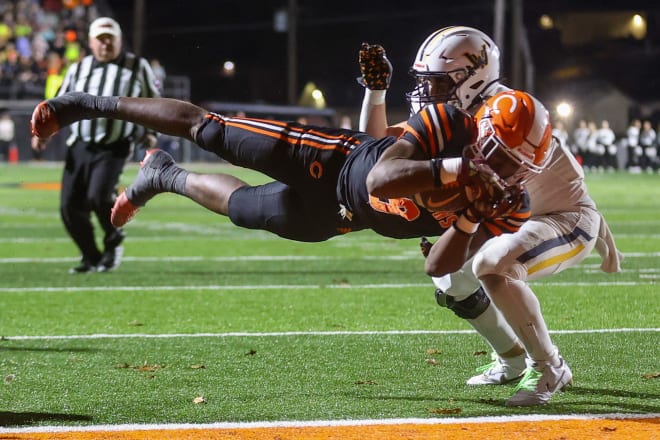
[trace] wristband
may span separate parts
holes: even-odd
[[[371,105],[381,105],[385,103],[385,99],[387,90],[372,90],[365,87],[365,94],[364,98],[363,103],[367,103]]]
[[[453,227],[458,231],[468,235],[474,235],[477,231],[479,227],[479,223],[472,222],[465,217],[465,215],[461,215],[457,221],[453,223]]]
[[[441,181],[444,185],[445,184],[456,181],[461,168],[462,160],[461,158],[445,158],[442,163],[440,175]]]
[[[431,158],[430,161],[430,165],[433,178],[433,183],[436,188],[442,186],[441,177],[442,159],[438,158]]]

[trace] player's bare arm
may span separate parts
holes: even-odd
[[[470,234],[463,231],[456,227],[452,227],[439,237],[435,243],[430,247],[425,262],[425,271],[429,276],[440,277],[458,271],[473,254],[490,238],[484,228],[479,228],[475,234]]]
[[[401,138],[383,153],[368,175],[366,182],[368,191],[372,196],[387,198],[407,197],[422,191],[432,189],[434,185],[433,173],[429,161],[417,146]]]

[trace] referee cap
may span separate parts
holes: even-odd
[[[119,24],[113,19],[109,17],[100,17],[93,21],[90,26],[89,30],[89,34],[90,38],[97,38],[100,36],[105,34],[114,36],[119,38],[122,34],[121,28]]]

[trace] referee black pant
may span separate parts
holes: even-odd
[[[95,239],[91,213],[95,214],[104,234],[103,240],[104,244],[112,241],[120,231],[110,223],[110,212],[117,194],[117,185],[131,149],[130,142],[125,141],[104,145],[92,144],[77,140],[68,150],[62,180],[60,207],[61,217],[67,231],[80,250],[83,261],[95,265],[100,261],[103,250],[99,250]]]

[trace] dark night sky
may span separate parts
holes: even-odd
[[[238,1],[216,0],[146,0],[146,12],[143,56],[160,58],[170,75],[189,75],[192,79],[192,101],[217,100],[251,102],[257,100],[279,104],[286,104],[286,35],[273,31],[273,13],[286,5],[286,0],[250,0]],[[441,27],[460,24],[477,27],[493,35],[493,0],[448,1],[434,0],[397,1],[317,0],[298,0],[300,13],[298,60],[298,85],[300,90],[306,81],[314,81],[325,93],[330,107],[359,106],[363,91],[354,82],[358,73],[357,52],[362,41],[383,44],[394,67],[393,84],[389,96],[401,95],[411,87],[412,81],[407,72],[418,46],[428,34]],[[657,63],[659,41],[656,21],[660,14],[660,2],[571,0],[527,1],[523,3],[537,74],[537,84],[547,84],[546,77],[551,71],[573,63],[590,63],[592,74],[616,82],[629,93],[648,99],[650,88],[660,95],[660,83],[649,76],[649,69]],[[631,11],[636,9],[649,12],[649,36],[645,42],[619,43],[579,48],[562,48],[554,34],[539,31],[535,23],[541,12],[556,12],[616,9]],[[122,24],[130,47],[133,35],[132,26],[133,0],[106,0]],[[222,62],[228,58],[237,62],[237,75],[232,79],[221,78],[219,74]],[[505,46],[502,58],[508,57]],[[650,87],[642,84],[655,81]]]

